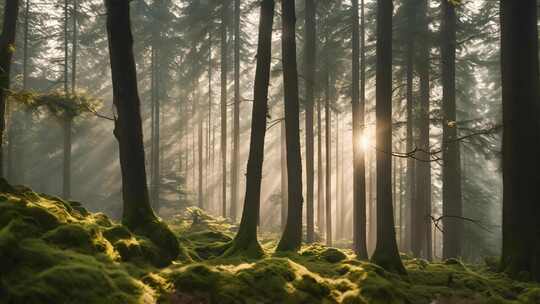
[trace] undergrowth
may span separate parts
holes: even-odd
[[[237,228],[226,219],[213,217],[196,208],[187,210],[168,223],[179,239],[181,255],[171,263],[170,258],[150,240],[112,221],[104,214],[87,212],[80,203],[66,201],[21,187],[12,187],[0,180],[0,303],[267,303],[353,303],[396,304],[465,303],[540,304],[540,286],[532,283],[513,281],[503,274],[494,272],[492,261],[483,265],[466,265],[457,260],[434,263],[402,256],[409,275],[401,276],[390,273],[371,263],[357,260],[350,250],[330,248],[320,244],[305,245],[298,253],[274,253],[276,236],[260,238],[266,256],[257,260],[238,256],[223,257],[233,238]]]

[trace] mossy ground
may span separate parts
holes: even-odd
[[[54,197],[35,193],[25,188],[15,188],[0,182],[0,303],[258,303],[412,303],[467,303],[540,304],[540,286],[532,283],[512,281],[503,274],[492,272],[493,260],[483,265],[465,265],[456,260],[434,263],[403,257],[408,276],[399,276],[385,271],[376,265],[356,260],[350,251],[331,248],[318,244],[304,246],[299,253],[274,254],[276,236],[263,236],[260,241],[266,256],[257,260],[238,256],[222,257],[234,236],[236,227],[224,219],[212,217],[197,209],[191,209],[168,223],[179,239],[181,255],[171,263],[167,255],[169,248],[164,252],[149,239],[109,220],[104,214],[87,212],[79,203],[67,202]]]

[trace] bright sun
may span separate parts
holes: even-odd
[[[359,148],[365,151],[369,149],[371,145],[371,141],[368,135],[367,134],[363,134],[359,139],[358,142]]]

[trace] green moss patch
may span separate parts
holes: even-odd
[[[157,231],[155,235],[145,236],[131,232],[123,226],[115,224],[103,213],[90,213],[84,209],[80,203],[64,201],[58,198],[43,194],[38,194],[25,187],[11,187],[2,180],[0,186],[5,191],[0,194],[0,268],[2,272],[0,279],[0,298],[7,303],[155,303],[155,292],[138,278],[152,271],[151,265],[164,266],[173,260],[174,248],[161,248],[149,238],[160,239]],[[136,267],[129,263],[136,263]]]

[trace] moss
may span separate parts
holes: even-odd
[[[339,250],[335,248],[328,248],[321,253],[321,258],[331,263],[336,263],[345,260],[347,257],[344,253]]]
[[[154,260],[154,265],[162,267],[169,264],[180,255],[180,245],[177,238],[165,223],[160,220],[156,220],[144,224],[139,228],[134,231],[134,233],[147,237],[151,242],[155,244],[159,251],[158,253],[159,259]]]

